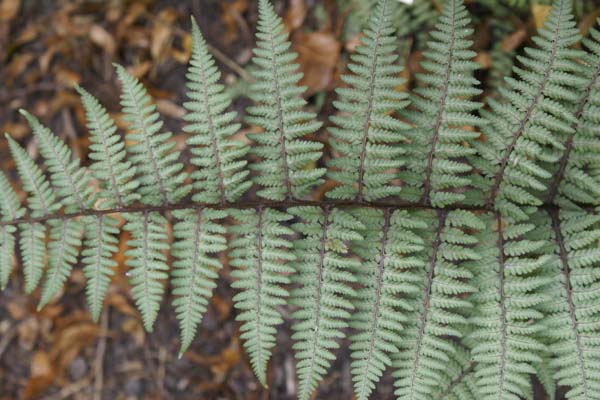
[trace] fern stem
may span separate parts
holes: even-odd
[[[451,50],[454,48],[455,40],[455,33],[456,5],[455,1],[451,0],[450,3],[452,7],[451,15],[452,15],[451,23],[452,29],[450,36],[450,50],[448,53],[448,58],[446,68],[444,74],[444,78],[442,91],[443,93],[438,104],[438,109],[433,126],[434,134],[429,152],[427,156],[427,166],[425,172],[425,178],[421,200],[423,205],[430,205],[431,177],[433,170],[433,163],[435,156],[436,148],[440,135],[440,128],[442,123],[450,81],[454,52]]]
[[[425,292],[423,312],[422,311],[419,329],[415,347],[415,359],[413,365],[413,370],[411,375],[410,392],[410,400],[414,399],[415,392],[414,390],[419,367],[422,342],[425,335],[425,328],[428,320],[433,282],[435,275],[435,267],[437,263],[437,259],[438,251],[442,243],[442,239],[441,235],[445,226],[447,214],[447,210],[440,210],[437,212],[438,216],[438,226],[435,233],[435,237],[432,246],[432,254],[430,260],[430,267],[428,272]]]
[[[565,149],[559,163],[558,171],[556,172],[552,181],[549,186],[548,195],[545,200],[545,204],[552,204],[558,192],[559,186],[563,178],[573,146],[575,136],[579,129],[581,123],[580,119],[589,101],[593,89],[600,75],[600,63],[596,69],[589,84],[585,89],[579,103],[578,108],[575,114],[576,122],[572,123],[573,132],[570,133],[565,143]]]
[[[262,346],[261,329],[262,295],[262,288],[263,284],[262,280],[263,276],[262,266],[263,260],[263,221],[264,209],[260,205],[257,209],[258,218],[257,225],[257,231],[256,244],[257,248],[256,269],[256,317],[255,322],[256,336],[258,345],[256,346],[257,350],[256,357],[257,363],[256,370],[262,384],[266,386],[266,372],[261,370],[259,375],[258,370],[260,368],[262,357]]]
[[[560,225],[559,213],[558,209],[554,208],[547,211],[552,221],[552,225],[555,235],[555,240],[559,249],[559,255],[562,266],[562,272],[564,276],[564,284],[567,296],[567,302],[569,309],[569,316],[573,333],[575,337],[575,343],[577,350],[578,364],[583,381],[584,399],[589,398],[588,378],[585,366],[584,357],[582,353],[583,349],[581,341],[581,336],[579,332],[579,326],[576,314],[576,307],[573,300],[573,291],[571,285],[571,279],[568,258],[568,254],[565,245]]]
[[[385,273],[386,249],[391,222],[391,209],[385,209],[384,220],[383,233],[380,245],[381,246],[380,251],[377,278],[376,299],[373,308],[373,313],[374,317],[371,325],[370,334],[371,339],[369,345],[368,355],[365,365],[365,370],[362,376],[362,380],[359,386],[362,391],[360,394],[359,398],[368,398],[368,393],[364,393],[369,379],[369,369],[375,348],[375,343],[378,337],[377,334],[379,322],[382,290],[384,273]]]
[[[374,40],[374,51],[372,63],[370,71],[368,101],[364,124],[363,123],[363,128],[361,148],[361,152],[359,158],[358,183],[358,192],[356,198],[359,201],[363,201],[364,178],[365,170],[365,163],[367,154],[368,134],[371,123],[371,116],[373,109],[373,101],[375,89],[375,80],[377,68],[378,54],[378,50],[380,41],[382,24],[380,23],[378,26]],[[387,0],[381,2],[381,8],[380,21],[385,17],[386,13]]]
[[[524,132],[527,124],[533,114],[534,110],[542,98],[550,73],[552,70],[557,56],[559,33],[562,21],[563,4],[565,0],[561,0],[560,4],[557,4],[553,7],[558,7],[560,13],[557,19],[557,25],[553,36],[551,53],[542,78],[537,91],[526,111],[523,117],[520,121],[518,127],[512,136],[512,140],[507,149],[505,154],[502,158],[498,170],[496,171],[488,200],[486,204],[486,208],[492,208],[494,204],[499,191],[510,156],[514,149],[518,140]]]
[[[279,140],[281,145],[282,167],[284,178],[284,184],[286,188],[286,194],[285,199],[290,200],[293,198],[292,193],[292,187],[289,174],[288,156],[287,151],[283,117],[283,106],[281,96],[281,91],[277,66],[276,55],[274,44],[273,30],[272,27],[269,31],[269,40],[271,48],[271,53],[273,57],[272,69],[273,77],[274,77],[273,81],[275,92],[275,102],[277,106],[277,128],[279,132]]]
[[[498,237],[497,240],[497,246],[499,250],[498,258],[499,272],[498,271],[499,283],[498,287],[499,295],[500,319],[502,324],[501,341],[500,368],[498,398],[500,400],[503,396],[503,390],[505,378],[505,370],[507,346],[507,332],[508,326],[506,318],[507,310],[506,312],[505,299],[504,277],[505,267],[504,242],[502,217],[499,212],[496,216]]]
[[[299,399],[308,399],[312,391],[311,385],[313,378],[313,374],[315,363],[315,358],[317,350],[317,343],[320,342],[321,299],[322,293],[324,267],[327,239],[327,230],[329,222],[329,216],[330,210],[328,206],[323,207],[323,221],[320,247],[318,273],[316,284],[315,304],[317,305],[316,314],[313,328],[315,332],[312,336],[310,367],[309,365],[308,372],[305,376],[303,384],[299,394]]]
[[[325,200],[321,201],[301,200],[293,200],[284,201],[242,201],[220,205],[202,202],[186,202],[156,206],[146,205],[135,205],[105,209],[89,209],[73,213],[51,214],[38,217],[26,217],[5,221],[0,221],[0,226],[15,225],[22,223],[29,223],[44,222],[57,219],[68,219],[89,216],[98,216],[123,213],[128,214],[156,212],[165,212],[177,210],[210,208],[218,210],[237,209],[255,209],[260,207],[269,208],[285,208],[301,206],[352,208],[399,209],[415,209],[436,210],[436,208],[421,205],[417,203],[407,201],[371,202],[362,202],[350,200]],[[444,210],[450,210],[459,209],[483,212],[488,211],[486,208],[468,205],[455,205],[445,207]]]

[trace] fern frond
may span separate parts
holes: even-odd
[[[7,285],[15,263],[15,237],[17,230],[15,226],[9,224],[0,226],[0,290],[4,290]],[[10,221],[20,218],[25,214],[25,210],[21,205],[19,200],[10,183],[4,174],[0,171],[0,220],[5,221]]]
[[[431,399],[433,394],[438,391],[445,380],[448,364],[456,352],[457,344],[450,338],[460,338],[467,320],[463,313],[472,307],[470,301],[463,296],[476,290],[470,283],[473,274],[462,263],[478,259],[478,254],[470,247],[476,243],[476,238],[467,232],[468,229],[482,229],[481,221],[473,213],[458,211],[438,211],[434,219],[432,213],[420,213],[421,220],[428,222],[426,231],[417,232],[426,239],[420,259],[425,260],[414,286],[413,293],[406,298],[410,306],[405,328],[401,333],[400,351],[393,355],[395,394],[398,399],[423,400]]]
[[[132,233],[132,239],[127,242],[129,249],[125,253],[128,258],[126,263],[131,269],[127,272],[132,290],[132,295],[141,314],[144,326],[147,331],[152,331],[153,325],[157,317],[164,290],[162,281],[168,278],[168,266],[166,262],[167,258],[165,251],[170,248],[167,242],[166,221],[162,215],[156,212],[144,212],[142,216],[133,214],[123,214],[127,221],[125,229]]]
[[[405,139],[402,134],[409,126],[388,114],[400,110],[408,105],[407,94],[395,89],[406,81],[399,76],[403,68],[395,64],[397,60],[394,30],[390,19],[394,0],[379,0],[373,12],[368,28],[364,32],[360,45],[352,56],[348,69],[354,74],[343,75],[342,79],[349,87],[336,89],[339,99],[333,103],[341,114],[330,118],[337,126],[329,129],[332,135],[332,148],[343,155],[329,159],[328,166],[334,170],[329,172],[329,176],[341,185],[326,193],[328,197],[339,199],[354,199],[371,201],[398,194],[400,186],[392,185],[392,181],[398,177],[398,170],[402,165],[403,148],[398,145]]]
[[[21,146],[6,134],[11,154],[15,162],[23,187],[28,195],[28,207],[32,217],[48,216],[57,211],[61,208],[49,183],[38,166],[21,147]],[[20,237],[19,245],[23,262],[23,267],[25,278],[25,293],[31,293],[38,285],[44,271],[46,250],[45,240],[46,236],[46,226],[38,222],[20,223],[19,228]]]
[[[240,291],[233,299],[236,307],[240,312],[236,319],[242,322],[241,331],[245,349],[250,357],[253,370],[263,386],[267,384],[266,379],[267,365],[271,355],[271,350],[275,345],[277,331],[275,327],[284,321],[277,307],[286,303],[288,292],[285,286],[290,283],[289,276],[294,270],[287,264],[295,259],[292,249],[292,243],[286,238],[294,232],[282,224],[293,217],[287,213],[268,208],[260,208],[256,210],[230,210],[231,215],[240,223],[231,228],[232,233],[238,234],[231,243],[230,262],[235,269],[231,275],[236,279],[231,285]]]
[[[48,249],[48,268],[43,286],[40,302],[37,309],[40,310],[51,301],[54,296],[61,290],[69,276],[73,267],[77,261],[83,228],[81,222],[74,219],[56,219],[48,222],[50,230]]]
[[[598,157],[598,149],[600,149],[600,96],[600,33],[599,29],[591,28],[589,37],[582,40],[587,51],[583,58],[579,75],[587,83],[582,87],[575,115],[577,122],[573,123],[573,129],[565,142],[565,149],[549,186],[546,203],[554,203],[564,205],[571,202],[596,206],[600,204],[600,161]]]
[[[295,332],[292,336],[297,362],[296,368],[299,382],[298,396],[300,400],[308,400],[326,373],[335,357],[334,350],[340,347],[339,340],[345,337],[344,329],[348,327],[350,312],[353,308],[351,300],[356,294],[350,284],[356,281],[356,277],[350,272],[359,268],[360,264],[358,260],[350,258],[347,241],[363,239],[358,232],[364,230],[364,225],[352,215],[342,210],[316,207],[293,207],[289,211],[300,218],[301,222],[294,224],[293,229],[301,234],[302,238],[293,242],[297,256],[296,273],[291,279],[298,285],[291,293],[290,303],[298,307],[292,316],[296,321],[292,327]]]
[[[221,75],[194,18],[192,18],[192,33],[193,37],[192,56],[187,75],[187,95],[192,100],[183,104],[188,112],[184,119],[190,123],[183,130],[191,135],[186,141],[194,157],[189,161],[199,168],[191,174],[196,192],[193,197],[194,202],[217,203],[232,202],[238,199],[253,185],[248,178],[247,161],[243,159],[249,150],[249,146],[239,140],[231,139],[240,128],[240,124],[233,122],[237,114],[233,111],[227,112],[231,101],[223,86],[218,83]]]
[[[471,297],[476,306],[472,316],[473,332],[470,337],[475,343],[472,351],[473,359],[477,362],[476,375],[482,399],[514,399],[522,397],[529,398],[527,394],[533,392],[529,374],[535,374],[534,364],[542,362],[541,353],[546,349],[537,336],[541,329],[539,322],[542,316],[538,308],[545,300],[543,288],[549,281],[549,277],[542,273],[550,256],[538,254],[544,244],[544,240],[538,240],[532,233],[535,227],[531,224],[512,223],[498,215],[486,215],[487,228],[480,231],[479,253],[482,257],[475,284],[480,290]]]
[[[174,203],[183,198],[191,190],[190,185],[184,184],[186,173],[182,171],[184,165],[179,161],[179,151],[174,149],[175,143],[169,139],[173,135],[169,132],[160,132],[163,124],[158,113],[145,88],[136,78],[132,76],[121,66],[115,64],[118,77],[122,84],[121,103],[125,115],[124,119],[130,124],[127,140],[134,143],[126,148],[130,155],[129,159],[137,169],[137,179],[140,184],[137,192],[141,197],[141,203],[155,205]]]
[[[82,254],[82,262],[84,275],[87,280],[86,285],[86,295],[88,304],[93,320],[97,322],[99,320],[105,298],[114,270],[117,266],[117,262],[112,257],[118,250],[119,221],[115,218],[110,216],[101,215],[99,216],[90,216],[83,219],[84,227],[84,238]]]
[[[262,128],[264,132],[247,135],[258,144],[252,147],[252,152],[261,160],[250,167],[259,174],[253,180],[262,188],[256,193],[261,197],[273,200],[303,198],[317,185],[322,183],[325,170],[314,166],[321,156],[323,146],[320,142],[305,140],[306,135],[316,132],[321,126],[313,112],[305,111],[306,101],[300,96],[306,89],[297,85],[302,75],[298,70],[298,65],[293,62],[297,55],[289,49],[291,45],[280,18],[275,12],[269,0],[259,0],[259,18],[256,36],[257,40],[253,61],[257,68],[254,73],[257,82],[252,85],[251,97],[257,104],[247,108],[249,124]]]
[[[546,314],[544,335],[550,339],[549,349],[553,356],[550,366],[556,371],[555,377],[559,385],[570,387],[565,398],[587,400],[600,399],[600,376],[597,372],[597,368],[600,364],[600,294],[600,275],[598,268],[600,264],[600,250],[597,243],[600,238],[600,215],[580,211],[576,212],[569,211],[561,212],[553,210],[550,214],[552,225],[555,256],[552,263],[553,285],[549,287],[549,300],[546,306]]]
[[[227,214],[223,211],[208,209],[199,209],[197,210],[183,210],[175,211],[174,215],[177,219],[173,229],[174,242],[172,246],[172,254],[175,259],[171,276],[172,291],[176,298],[173,303],[180,324],[181,340],[181,346],[180,355],[184,353],[191,343],[205,311],[218,277],[218,272],[222,267],[222,263],[214,256],[226,249],[225,227],[214,221],[224,218]]]
[[[356,398],[361,400],[369,398],[384,372],[391,364],[391,355],[397,352],[402,340],[400,334],[406,321],[406,312],[412,311],[412,307],[406,300],[406,296],[413,296],[416,289],[414,283],[420,276],[417,272],[423,269],[423,263],[418,257],[418,253],[422,252],[424,244],[423,238],[414,233],[414,229],[427,229],[427,224],[405,211],[361,209],[352,212],[366,227],[363,240],[352,243],[352,249],[363,261],[354,273],[361,286],[355,299],[355,310],[352,314],[350,325],[356,333],[350,337],[352,355],[352,373]]]
[[[408,146],[407,169],[401,176],[406,184],[401,196],[409,200],[436,207],[442,207],[465,200],[464,188],[468,187],[472,179],[468,174],[471,170],[471,166],[463,161],[464,157],[474,154],[474,148],[465,145],[478,137],[480,133],[464,128],[481,125],[481,119],[472,113],[483,105],[470,99],[480,94],[481,90],[475,87],[480,83],[472,76],[474,72],[480,65],[472,60],[476,54],[472,49],[473,41],[466,39],[473,34],[473,29],[468,27],[471,20],[462,0],[448,0],[429,42],[421,65],[425,72],[417,75],[417,80],[424,85],[415,88],[411,101],[416,109],[405,114],[416,128],[409,131],[411,140]],[[475,199],[467,199],[467,203],[472,203]]]
[[[135,180],[136,168],[126,158],[125,143],[117,133],[117,128],[114,121],[108,114],[107,110],[100,104],[96,98],[82,88],[77,85],[76,89],[80,95],[82,103],[86,112],[87,124],[90,134],[89,158],[94,161],[90,168],[93,176],[99,181],[101,189],[97,196],[102,200],[102,206],[109,208],[116,206],[122,207],[140,199],[140,195],[136,191],[140,184]]]
[[[540,206],[547,191],[547,181],[551,178],[554,167],[565,150],[564,142],[573,129],[572,124],[575,120],[572,110],[579,97],[578,91],[586,81],[572,73],[580,68],[575,60],[582,52],[571,48],[580,38],[571,12],[572,4],[570,0],[556,0],[545,25],[532,40],[537,48],[526,48],[525,55],[517,57],[522,66],[513,68],[515,77],[507,79],[507,87],[499,89],[501,100],[489,99],[490,111],[485,111],[484,116],[489,122],[483,129],[487,141],[474,143],[480,157],[472,159],[475,166],[483,172],[484,178],[480,186],[489,193],[486,206],[493,207],[504,215],[519,220],[527,220],[526,206]]]
[[[88,209],[92,206],[94,201],[92,189],[89,181],[89,177],[81,166],[78,160],[72,160],[71,151],[65,143],[46,127],[41,124],[39,120],[25,110],[20,110],[20,112],[27,120],[39,144],[40,151],[48,169],[53,187],[61,202],[65,207],[65,212],[71,212]]]

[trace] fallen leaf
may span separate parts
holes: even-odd
[[[26,400],[34,398],[45,391],[49,387],[53,384],[54,378],[54,371],[49,354],[43,351],[37,351],[32,357],[30,365],[30,377],[27,382],[23,395],[23,398]]]
[[[176,18],[176,15],[174,11],[170,9],[164,9],[159,14],[152,31],[151,48],[151,54],[154,60],[163,60],[172,38],[173,24]]]
[[[6,22],[12,20],[17,14],[20,8],[20,0],[2,0],[0,3],[0,21]]]
[[[237,29],[238,25],[243,22],[243,15],[248,9],[248,0],[236,0],[232,2],[222,2],[221,5],[223,13],[221,19],[222,22],[225,28],[225,33],[223,37],[224,44],[228,44],[234,41],[238,37]]]
[[[536,28],[538,29],[542,28],[545,22],[551,11],[552,7],[549,5],[537,4],[531,6],[531,10],[534,20]]]
[[[92,42],[102,48],[109,55],[114,55],[116,48],[116,44],[114,39],[110,33],[105,30],[101,25],[93,24],[89,31],[89,35]]]
[[[341,44],[332,33],[324,32],[314,32],[307,34],[299,33],[294,38],[294,47],[299,56],[298,61],[300,68],[304,75],[299,84],[308,86],[307,95],[326,89],[332,81],[334,71],[340,56]]]
[[[284,19],[284,24],[287,31],[292,31],[297,29],[301,26],[305,19],[307,14],[307,7],[304,0],[291,0],[288,11]]]
[[[519,47],[527,37],[527,29],[523,26],[509,35],[504,38],[501,43],[501,49],[506,52],[512,51]]]

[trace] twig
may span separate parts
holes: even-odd
[[[209,44],[207,44],[208,49],[214,56],[217,59],[239,75],[243,80],[249,83],[254,83],[255,79],[238,64],[233,60],[223,53],[220,50]]]
[[[1,359],[2,355],[14,337],[16,337],[19,325],[14,325],[5,333],[0,341],[0,357]]]
[[[103,364],[106,347],[107,339],[110,308],[107,306],[101,316],[100,335],[96,351],[96,356],[94,362],[94,400],[102,400],[103,384]]]

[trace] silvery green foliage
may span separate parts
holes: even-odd
[[[232,139],[233,135],[239,131],[240,124],[234,122],[237,113],[227,110],[232,103],[219,80],[221,75],[210,53],[196,22],[192,18],[192,30],[193,40],[192,57],[187,75],[188,96],[191,100],[183,104],[189,113],[183,118],[190,123],[184,129],[191,136],[186,140],[194,156],[190,162],[199,168],[191,175],[196,192],[193,197],[194,201],[209,203],[235,202],[250,188],[251,182],[248,178],[247,162],[244,158],[250,148],[240,140]]]
[[[321,126],[314,113],[306,110],[306,101],[300,96],[306,89],[297,85],[302,75],[294,61],[298,55],[289,49],[291,45],[280,17],[275,12],[269,0],[259,0],[259,18],[256,36],[257,40],[253,61],[256,67],[254,74],[257,81],[252,85],[251,96],[256,104],[247,108],[247,122],[264,130],[264,132],[248,135],[256,144],[252,149],[252,153],[260,158],[260,162],[250,165],[250,169],[256,171],[254,182],[261,189],[256,193],[261,197],[273,200],[280,200],[305,197],[317,185],[323,182],[322,177],[326,170],[313,166],[322,156],[322,144],[316,141],[307,140],[306,135],[316,132]]]
[[[164,132],[156,109],[143,86],[122,67],[116,69],[122,84],[122,104],[128,131],[125,139],[105,108],[89,92],[79,88],[90,134],[89,160],[80,163],[65,144],[30,113],[22,112],[31,126],[44,164],[40,167],[16,140],[6,137],[23,189],[15,191],[9,174],[0,173],[0,286],[6,287],[16,264],[23,271],[25,291],[31,294],[42,281],[40,307],[55,300],[79,258],[87,281],[85,290],[92,318],[98,320],[118,259],[115,254],[124,248],[133,297],[147,331],[153,328],[167,285],[173,288],[173,309],[180,326],[182,354],[192,343],[222,269],[230,272],[243,345],[260,384],[270,385],[269,363],[284,319],[291,319],[300,399],[310,399],[330,369],[344,340],[349,342],[352,381],[357,399],[373,398],[387,369],[392,374],[397,399],[498,400],[532,399],[531,375],[536,375],[552,399],[556,386],[567,387],[567,399],[599,399],[600,309],[599,195],[600,32],[594,27],[580,49],[568,0],[556,0],[548,21],[518,64],[496,101],[489,96],[482,136],[475,132],[482,121],[475,114],[480,105],[470,98],[480,92],[474,79],[468,14],[460,0],[448,0],[423,60],[424,71],[410,97],[395,86],[401,83],[390,19],[391,0],[378,0],[360,46],[353,56],[336,104],[340,112],[333,120],[329,175],[340,185],[313,190],[322,180],[321,143],[306,139],[321,127],[301,97],[300,76],[280,20],[267,0],[260,0],[258,46],[255,52],[256,76],[248,121],[264,130],[244,138],[223,88],[218,71],[196,24],[192,26],[193,48],[188,77],[185,134],[192,156],[188,176],[170,133]]]
[[[333,103],[339,113],[330,118],[336,126],[328,128],[332,135],[331,146],[340,155],[328,161],[329,176],[340,184],[327,193],[329,197],[337,199],[353,199],[371,201],[399,194],[400,186],[391,182],[398,177],[398,170],[403,164],[405,149],[400,145],[404,138],[403,133],[410,126],[389,114],[402,109],[408,105],[407,94],[395,89],[406,81],[399,76],[403,68],[397,64],[396,41],[390,18],[394,0],[383,0],[377,2],[368,27],[348,66],[350,72],[341,77],[347,87],[337,88],[338,100]]]
[[[407,183],[400,196],[409,200],[436,207],[442,207],[457,203],[470,203],[474,201],[466,190],[472,181],[471,166],[464,161],[465,157],[475,154],[475,149],[463,144],[471,142],[479,136],[479,132],[464,127],[476,127],[481,125],[481,119],[473,113],[481,108],[481,104],[471,99],[480,94],[479,83],[472,75],[479,66],[473,59],[477,53],[471,50],[473,43],[469,38],[473,33],[473,29],[469,27],[471,20],[462,0],[452,0],[447,2],[428,43],[421,66],[425,72],[416,75],[417,82],[422,85],[415,88],[411,100],[414,109],[405,111],[406,117],[415,127],[407,132],[410,141],[407,147],[406,168],[400,177]]]
[[[288,296],[287,286],[290,282],[289,277],[294,271],[289,263],[295,260],[292,250],[292,242],[285,238],[293,233],[289,227],[282,224],[292,218],[290,214],[269,208],[260,208],[256,210],[232,210],[231,214],[238,223],[230,229],[238,236],[231,242],[231,264],[235,269],[232,275],[236,280],[231,286],[241,291],[233,298],[236,308],[241,311],[237,318],[242,323],[241,330],[245,348],[250,356],[252,367],[261,384],[266,385],[266,372],[272,349],[276,343],[277,326],[284,321],[277,307],[285,304]]]
[[[574,133],[573,123],[577,120],[573,112],[582,87],[589,83],[577,73],[581,68],[576,60],[582,56],[582,51],[572,48],[581,39],[572,14],[572,4],[570,0],[557,0],[544,26],[532,40],[536,44],[536,48],[526,48],[525,55],[518,56],[518,65],[513,68],[514,76],[506,79],[507,87],[498,89],[500,99],[489,99],[490,110],[481,113],[489,123],[483,129],[486,141],[473,142],[479,154],[472,158],[473,165],[483,172],[483,179],[476,184],[484,191],[484,203],[509,217],[525,221],[531,206],[541,206],[548,191],[548,182],[552,177],[556,165],[565,151],[565,144],[570,134]]]

